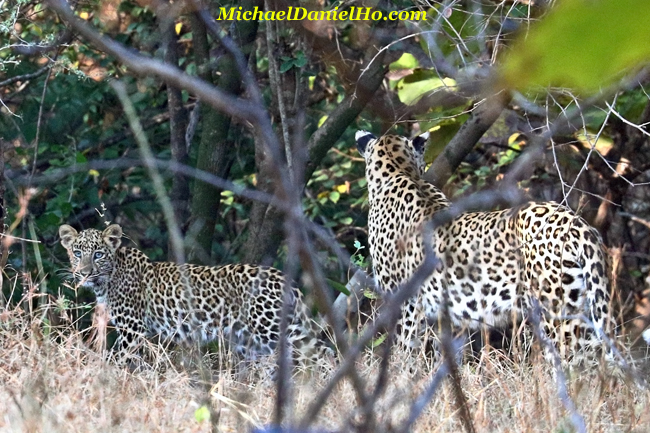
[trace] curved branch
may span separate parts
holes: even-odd
[[[383,63],[385,52],[382,52],[373,59],[370,64],[366,66],[366,71],[362,80],[359,80],[355,91],[348,94],[345,98],[329,116],[323,124],[311,137],[308,142],[309,161],[305,169],[305,179],[309,179],[317,166],[328,151],[340,137],[345,130],[364,108],[379,88],[383,81],[386,69]]]
[[[32,73],[25,74],[12,77],[0,82],[0,88],[4,87],[19,81],[27,81],[37,77],[43,74],[49,70],[52,66],[53,62],[49,60],[44,66]]]
[[[200,100],[210,105],[217,110],[230,115],[240,120],[244,123],[251,123],[258,128],[257,134],[263,138],[267,150],[276,170],[272,172],[273,180],[279,184],[275,194],[282,200],[288,199],[291,186],[287,175],[286,164],[282,156],[280,145],[265,107],[260,103],[252,102],[232,96],[201,79],[187,74],[176,67],[164,63],[155,59],[141,55],[131,50],[109,38],[101,35],[84,21],[76,17],[65,0],[46,0],[47,4],[63,18],[72,27],[99,49],[113,56],[136,74],[155,76],[172,86],[178,87],[198,96]],[[246,90],[253,96],[259,91],[254,82],[252,87]]]
[[[69,44],[73,39],[73,32],[69,29],[65,29],[56,39],[54,42],[47,45],[19,45],[14,47],[13,51],[18,54],[26,56],[30,56],[41,55],[48,52],[56,50],[62,45]]]
[[[170,85],[184,89],[194,94],[199,95],[201,100],[209,104],[218,110],[231,115],[243,121],[247,121],[252,117],[258,118],[262,116],[261,107],[244,100],[232,96],[218,89],[201,79],[186,74],[178,68],[164,63],[158,60],[138,54],[109,38],[101,35],[84,21],[76,17],[65,0],[46,0],[47,4],[56,12],[75,30],[99,49],[113,56],[126,66],[134,73],[140,75],[151,75],[156,76]]]
[[[479,140],[498,118],[510,99],[508,95],[502,92],[488,98],[474,109],[470,117],[462,126],[458,132],[447,145],[443,151],[433,163],[424,175],[424,179],[438,187],[442,188],[453,173],[467,155],[474,147]]]

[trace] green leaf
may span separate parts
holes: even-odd
[[[304,53],[300,51],[296,53],[296,57],[294,61],[294,65],[299,68],[300,68],[306,65],[308,60]]]
[[[364,297],[368,299],[375,300],[380,299],[380,297],[378,294],[371,290],[365,290],[364,293]]]
[[[37,218],[37,225],[41,227],[46,226],[55,226],[61,223],[61,217],[57,216],[55,212],[48,212]]]
[[[377,338],[373,340],[372,339],[371,346],[373,348],[375,348],[382,344],[386,339],[388,334],[386,333],[384,333]]]
[[[501,69],[501,78],[505,87],[526,88],[538,86],[563,86],[586,92],[593,92],[612,84],[624,74],[650,59],[650,26],[648,22],[650,15],[650,2],[633,0],[564,0],[525,35],[521,35],[503,62]]]
[[[419,62],[417,60],[412,54],[408,53],[404,53],[398,60],[394,62],[389,65],[389,70],[415,69],[419,66]]]
[[[117,149],[111,147],[104,150],[104,158],[109,159],[113,159],[118,157],[119,155]]]
[[[436,159],[444,149],[451,139],[456,135],[460,128],[461,124],[460,122],[455,122],[453,123],[449,123],[437,126],[430,131],[430,137],[429,143],[431,143],[425,150],[425,161],[429,163]]]
[[[426,70],[417,70],[400,80],[397,85],[397,90],[399,98],[401,102],[408,105],[414,103],[426,94],[437,88],[445,86],[455,86],[455,81],[449,78],[441,79],[435,72]]]
[[[279,70],[280,73],[284,73],[290,70],[294,65],[294,60],[292,59],[282,63]]]
[[[194,416],[197,422],[201,423],[210,419],[210,412],[208,408],[204,405],[195,410]]]
[[[330,279],[326,279],[327,283],[334,289],[346,295],[346,296],[350,296],[350,292],[345,285],[339,282]]]

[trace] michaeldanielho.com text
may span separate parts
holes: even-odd
[[[320,21],[324,20],[335,21],[339,20],[364,21],[370,20],[377,21],[383,20],[390,21],[407,21],[405,20],[415,21],[426,20],[426,12],[422,11],[399,11],[383,12],[378,10],[374,10],[370,7],[352,7],[346,10],[339,11],[337,6],[333,10],[323,11],[309,11],[303,7],[290,7],[285,11],[267,11],[259,10],[257,6],[252,10],[245,10],[240,7],[235,7],[227,8],[221,7],[220,11],[217,19],[225,21],[280,21],[284,20],[293,21],[309,20],[312,21]]]

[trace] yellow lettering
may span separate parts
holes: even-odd
[[[235,8],[230,8],[228,12],[226,12],[226,8],[222,7],[221,6],[219,15],[217,18],[218,21],[225,20],[233,20],[233,16],[234,14]]]
[[[297,7],[293,8],[294,7],[289,7],[288,18],[290,20],[302,20],[306,18],[307,16],[307,10],[303,7]],[[293,18],[291,16],[291,11],[292,9],[296,11],[295,12]],[[300,16],[301,11],[302,15]]]
[[[427,15],[425,11],[412,11],[411,14],[411,20],[415,21],[422,20],[426,20]]]
[[[262,11],[259,11],[259,7],[255,6],[253,14],[253,20],[259,21],[264,19]]]
[[[313,21],[318,21],[323,20],[324,12],[322,11],[309,11],[309,12],[307,16],[308,20]]]
[[[350,19],[353,20],[369,20],[370,16],[371,8],[369,7],[352,7],[353,10],[356,9],[356,16],[353,17],[354,11],[351,11],[350,15]]]

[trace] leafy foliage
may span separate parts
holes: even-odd
[[[275,22],[276,40],[269,39],[262,21],[248,61],[279,137],[289,131],[292,143],[306,144],[314,133],[326,129],[342,104],[354,100],[372,62],[383,52],[388,84],[377,92],[361,116],[341,119],[345,130],[331,142],[304,185],[302,203],[305,216],[330,233],[333,241],[345,249],[356,266],[369,267],[366,240],[366,183],[363,163],[352,143],[355,129],[410,135],[427,129],[432,132],[426,162],[438,157],[471,117],[471,109],[500,82],[518,89],[552,85],[572,86],[586,94],[613,82],[648,58],[646,14],[646,3],[568,0],[549,9],[520,2],[427,4],[427,20],[417,22],[329,21],[298,24]],[[134,77],[125,66],[79,37],[64,41],[67,25],[41,3],[18,0],[0,14],[0,80],[17,79],[0,87],[3,110],[0,127],[9,187],[5,197],[12,234],[29,238],[28,221],[32,221],[40,259],[25,244],[14,244],[8,264],[14,270],[32,273],[34,280],[48,279],[48,290],[58,297],[60,286],[70,299],[78,295],[63,286],[58,270],[66,266],[56,239],[57,227],[64,222],[83,227],[100,227],[106,221],[123,223],[129,236],[155,261],[168,258],[167,233],[151,180],[139,161],[138,149],[108,79],[124,81],[158,161],[171,161],[168,86],[153,76]],[[528,93],[519,97],[458,168],[446,189],[453,197],[496,187],[535,134],[571,108],[581,108],[579,131],[555,139],[559,145],[557,155],[548,154],[525,186],[533,197],[564,199],[556,185],[577,184],[592,195],[592,211],[611,178],[611,169],[586,159],[591,135],[598,134],[597,152],[626,152],[628,161],[644,152],[626,150],[620,120],[643,123],[649,98],[644,87],[629,87],[618,93],[609,106],[580,107],[581,101],[570,89]],[[210,58],[206,67],[196,62],[200,36],[189,10],[161,10],[148,1],[112,0],[78,4],[76,14],[90,25],[134,51],[164,62],[166,51],[163,18],[171,16],[179,70],[196,77],[208,69],[216,84],[225,74],[236,73],[221,66],[228,52],[212,33],[207,39]],[[220,198],[214,241],[206,259],[212,263],[239,261],[246,255],[245,244],[252,235],[254,201],[228,188],[215,192]],[[232,144],[226,173],[215,173],[237,186],[273,193],[261,165],[262,145],[243,121],[216,140]],[[182,99],[188,123],[190,111],[200,113],[187,163],[190,168],[197,166],[199,138],[216,128],[205,120],[205,105],[183,89]],[[344,265],[328,250],[319,256],[334,289],[345,283]],[[281,88],[272,90],[269,51],[276,54]],[[405,0],[375,7],[398,11],[414,9],[414,3]],[[280,266],[286,250],[275,244],[276,255],[265,260]],[[343,10],[347,5],[328,0],[315,8]],[[175,183],[172,171],[160,168],[169,192]],[[219,7],[239,7],[240,3],[223,1],[207,10],[215,17]],[[221,33],[235,37],[234,23],[221,22]],[[21,214],[21,200],[30,196],[25,216]],[[593,167],[598,175],[584,174],[583,166]],[[569,201],[575,205],[579,199],[574,189]],[[276,95],[285,97],[282,111]],[[292,148],[295,157],[306,149]]]
[[[650,15],[650,3],[630,0],[607,0],[595,2],[580,0],[569,0],[563,2],[555,8],[539,23],[533,26],[530,32],[522,36],[505,58],[502,68],[503,79],[507,85],[519,88],[538,86],[543,87],[550,85],[569,87],[586,92],[596,92],[609,85],[650,59],[650,46],[638,42],[650,39],[650,30],[642,17]]]
[[[223,91],[240,103],[256,103],[258,92],[263,106],[245,116],[211,111],[210,99],[182,88],[179,97],[157,72],[135,75],[133,67],[107,53],[54,12],[56,4],[30,0],[0,1],[0,178],[0,211],[6,205],[0,260],[2,299],[13,305],[5,311],[0,303],[0,329],[13,328],[17,311],[48,311],[35,335],[64,340],[72,352],[50,356],[49,345],[13,344],[22,337],[10,334],[11,351],[30,349],[18,358],[21,365],[63,363],[97,378],[96,371],[80,364],[77,330],[89,329],[92,294],[67,283],[67,263],[56,236],[60,223],[99,228],[108,221],[124,225],[127,244],[137,245],[153,260],[169,259],[169,235],[156,190],[110,82],[115,79],[125,84],[171,199],[190,253],[201,242],[200,260],[213,264],[242,261],[259,246],[255,261],[280,266],[306,259],[283,237],[308,239],[317,271],[305,266],[304,290],[321,275],[332,295],[351,294],[346,284],[354,267],[371,270],[367,237],[367,189],[363,160],[353,146],[356,129],[410,135],[431,131],[426,163],[457,159],[440,182],[450,197],[465,199],[480,191],[499,191],[512,171],[530,199],[565,201],[600,229],[611,249],[619,271],[619,299],[632,299],[645,288],[644,276],[650,264],[650,193],[649,95],[643,63],[648,60],[648,2],[600,0],[477,2],[349,1],[330,0],[293,2],[312,11],[371,6],[383,12],[425,10],[427,20],[398,22],[363,20],[240,23],[205,19],[189,3],[142,0],[110,0],[74,3],[75,15],[106,38],[124,46],[142,62],[154,59],[185,79],[201,77],[206,87]],[[359,400],[368,389],[372,408],[347,404],[343,412],[331,411],[343,425],[374,432],[382,421],[378,410],[393,367],[383,362],[378,373],[356,390]],[[189,205],[204,177],[219,180],[210,188],[214,234],[199,240],[201,216]],[[282,193],[295,193],[310,224],[297,224],[276,206]],[[220,419],[203,401],[188,408],[193,427],[216,429]],[[264,6],[260,0],[206,2],[205,14],[218,19],[219,8]],[[359,325],[382,296],[367,288],[360,297],[374,304],[361,306]],[[255,86],[240,76],[231,47],[240,49]],[[501,98],[497,120],[482,124],[484,109],[494,97]],[[390,332],[368,340],[371,349],[388,346]],[[44,375],[61,370],[57,368],[37,369],[33,382],[40,386]],[[260,127],[260,110],[273,122],[271,133]],[[445,402],[445,424],[459,411]],[[409,374],[407,389],[398,386],[399,395],[414,395]],[[278,136],[279,148],[268,148],[269,135]],[[389,413],[407,413],[407,398],[403,405]],[[607,98],[582,98],[603,90]],[[19,334],[38,329],[27,322]],[[68,371],[61,387],[71,391]],[[280,176],[294,189],[283,191]],[[623,88],[617,85],[624,74],[628,79]],[[59,322],[71,324],[63,333]],[[268,388],[285,385],[280,379]],[[637,73],[639,84],[628,78]],[[197,174],[195,167],[210,167]],[[540,420],[529,417],[537,428]]]

